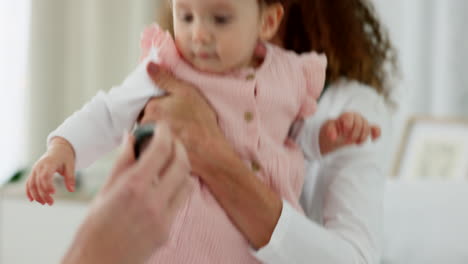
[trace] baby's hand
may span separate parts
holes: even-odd
[[[346,112],[334,120],[329,120],[321,127],[319,139],[320,147],[322,155],[324,155],[345,146],[355,144],[360,145],[364,143],[370,136],[373,141],[379,138],[381,133],[380,127],[368,123],[368,122],[361,114],[352,112]]]
[[[74,172],[75,160],[73,148],[66,140],[59,138],[55,138],[47,151],[35,164],[26,184],[26,189],[27,195],[30,201],[34,201],[35,200],[43,205],[46,203],[50,205],[54,203],[52,196],[55,192],[55,189],[53,185],[53,175],[57,173],[61,174],[65,179],[65,183],[67,188],[70,192],[74,192]]]

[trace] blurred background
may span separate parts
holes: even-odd
[[[468,0],[374,0],[377,11],[387,27],[399,55],[401,74],[393,96],[400,103],[395,113],[392,131],[383,131],[392,134],[392,147],[389,151],[388,172],[385,205],[385,238],[384,263],[468,263],[468,30]],[[0,141],[0,187],[14,176],[21,183],[21,177],[45,149],[45,140],[49,132],[80,107],[100,90],[107,90],[120,83],[138,62],[140,33],[145,26],[154,21],[158,13],[158,5],[156,0],[82,0],[78,1],[60,0],[0,0],[0,114],[2,127]],[[51,208],[41,208],[27,203],[21,184],[8,183],[2,192],[0,216],[0,263],[56,263],[70,241],[76,227],[84,216],[88,204],[105,176],[113,158],[111,153],[83,173],[83,190],[77,195],[63,195],[63,199]]]

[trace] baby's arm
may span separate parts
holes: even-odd
[[[146,72],[146,68],[149,62],[174,62],[179,59],[176,47],[170,34],[155,24],[147,28],[142,35],[141,43],[142,53],[141,62],[134,72],[129,75],[122,85],[112,89],[107,93],[100,92],[87,104],[80,110],[67,119],[63,124],[48,136],[48,150],[36,164],[28,181],[27,190],[28,197],[42,203],[54,203],[50,195],[54,190],[52,183],[52,176],[56,171],[66,177],[68,190],[73,191],[74,169],[84,168],[109,151],[118,146],[125,131],[129,131],[134,124],[140,112],[151,97],[163,95],[165,93],[156,87]]]
[[[80,110],[76,112],[54,131],[49,135],[48,140],[49,144],[54,137],[59,137],[64,139],[70,143],[73,148],[75,153],[76,169],[80,169],[86,167],[99,158],[119,145],[125,132],[131,130],[139,114],[144,107],[147,101],[152,97],[162,95],[163,91],[157,89],[149,77],[146,71],[147,61],[140,64],[134,72],[129,75],[122,85],[112,88],[108,93],[100,92],[88,103]]]
[[[50,195],[55,191],[52,184],[52,175],[57,172],[65,177],[69,191],[73,191],[74,170],[86,167],[103,155],[118,146],[125,131],[129,131],[132,127],[149,98],[163,94],[161,90],[157,89],[146,72],[146,66],[150,58],[140,64],[134,72],[126,79],[122,85],[111,89],[108,93],[100,92],[80,110],[76,112],[48,136],[48,150],[35,165],[28,180],[27,193],[30,200],[35,200],[43,204],[52,204],[53,200]]]
[[[360,145],[364,143],[370,138],[373,140],[379,139],[381,132],[380,127],[369,123],[361,114],[353,112],[343,112],[338,118],[325,120],[319,118],[313,117],[307,119],[300,132],[296,141],[302,148],[307,160],[319,160],[322,156],[346,146],[355,145]]]
[[[369,137],[373,140],[379,139],[381,132],[379,126],[371,124],[359,113],[351,112],[345,112],[336,119],[332,119],[325,122],[320,129],[319,138],[319,142],[321,154],[325,155],[340,148],[351,145],[360,145],[367,141]]]

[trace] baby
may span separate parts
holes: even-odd
[[[151,25],[141,34],[142,61],[120,86],[112,88],[108,93],[100,92],[79,111],[75,113],[49,135],[47,151],[35,165],[27,183],[28,199],[52,205],[54,189],[51,176],[57,172],[64,176],[69,192],[74,190],[74,170],[86,167],[105,153],[118,146],[125,131],[129,131],[134,125],[140,112],[150,98],[163,95],[164,91],[155,86],[146,72],[146,67],[151,60],[168,69],[179,78],[197,86],[217,112],[220,127],[234,148],[256,174],[284,199],[290,202],[297,210],[302,210],[298,202],[304,175],[304,156],[311,160],[346,145],[361,143],[368,137],[371,129],[373,138],[378,137],[378,128],[369,126],[359,113],[347,113],[335,120],[330,120],[317,131],[305,129],[298,133],[294,132],[300,123],[315,112],[318,98],[324,85],[326,66],[326,56],[312,52],[301,54],[290,52],[268,43],[276,34],[284,13],[283,5],[289,0],[171,0],[174,21],[174,38],[157,25]],[[149,263],[258,263],[250,252],[249,244],[233,224],[207,188],[196,175],[191,175],[195,186],[190,198],[178,215],[171,231],[171,239],[167,246],[155,252]],[[304,142],[300,146],[294,142]]]

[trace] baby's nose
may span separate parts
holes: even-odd
[[[193,30],[193,38],[194,42],[202,43],[205,44],[210,42],[211,40],[211,35],[208,29],[202,25],[196,25]]]

